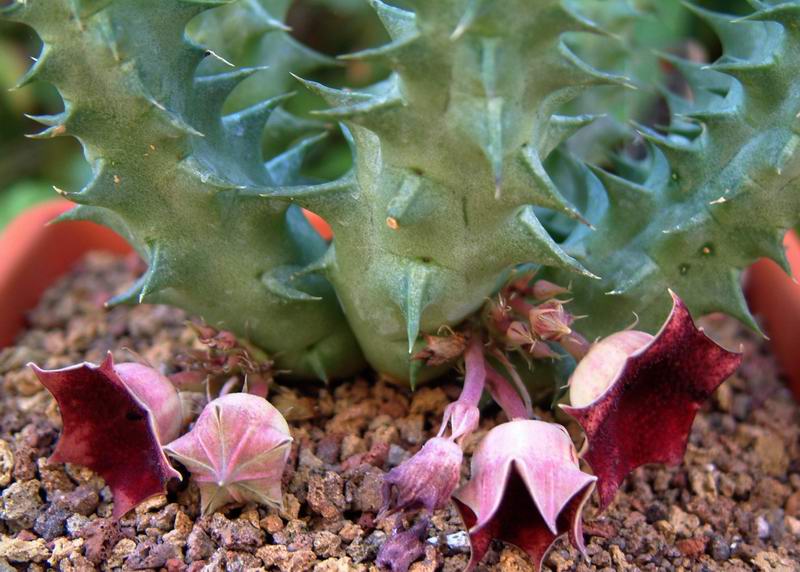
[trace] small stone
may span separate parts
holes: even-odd
[[[42,488],[46,491],[48,500],[52,500],[53,496],[60,491],[70,491],[74,489],[75,485],[66,473],[62,464],[50,464],[47,458],[39,458],[37,461],[39,478],[41,482]]]
[[[107,560],[113,549],[122,536],[118,523],[111,519],[98,519],[89,522],[80,532],[81,537],[85,540],[84,549],[84,554],[89,561],[96,564]]]
[[[389,452],[387,458],[386,463],[389,468],[392,468],[399,465],[410,457],[411,455],[407,450],[397,445],[392,444],[389,449]]]
[[[449,534],[445,537],[445,541],[449,550],[457,552],[465,552],[469,551],[470,545],[469,534],[465,531],[460,531],[455,533]]]
[[[283,494],[283,508],[280,512],[280,517],[289,520],[296,519],[299,515],[301,504],[297,497],[293,494],[288,492]]]
[[[745,473],[738,473],[735,478],[735,489],[734,494],[736,498],[745,499],[749,497],[754,485],[753,478],[749,475]]]
[[[11,562],[23,563],[28,562],[40,562],[46,559],[51,555],[43,539],[27,540],[28,541],[5,536],[0,537],[0,557],[4,558]]]
[[[182,559],[178,558],[170,558],[165,564],[166,572],[183,572],[187,570],[187,566]]]
[[[626,570],[630,568],[625,555],[622,551],[619,546],[615,544],[610,546],[609,551],[611,555],[612,560],[616,566],[616,570]]]
[[[339,536],[347,543],[353,542],[356,538],[363,535],[363,529],[358,525],[350,521],[345,521],[345,524],[339,532]]]
[[[135,511],[136,515],[142,515],[148,512],[155,511],[165,507],[167,504],[167,496],[164,494],[160,494],[149,498],[136,506]]]
[[[444,408],[448,405],[450,401],[444,391],[439,387],[432,388],[428,387],[423,387],[414,392],[409,410],[410,414],[438,414],[444,411]]]
[[[700,519],[695,515],[686,513],[678,507],[674,505],[670,507],[669,522],[678,536],[688,538],[692,536],[694,531],[700,526]]]
[[[750,413],[752,400],[748,395],[742,394],[738,394],[734,396],[731,407],[731,412],[738,422],[746,420]]]
[[[274,534],[278,532],[283,529],[284,525],[283,521],[278,515],[274,514],[270,514],[263,518],[260,522],[260,526],[270,534]]]
[[[0,487],[5,487],[10,483],[15,462],[13,451],[9,443],[4,440],[0,439]]]
[[[409,568],[409,572],[434,572],[440,567],[442,559],[438,551],[432,545],[426,545],[425,550],[424,559],[413,563]]]
[[[787,531],[791,534],[797,537],[800,537],[800,519],[786,515],[785,518],[785,526]]]
[[[730,412],[733,406],[733,390],[729,384],[724,383],[719,386],[713,396],[716,403],[720,410],[726,412]]]
[[[361,512],[367,512],[376,513],[381,509],[383,502],[383,494],[382,490],[384,474],[381,470],[370,465],[362,465],[354,471],[352,476],[348,480],[346,486],[346,500],[350,505],[351,510],[355,510]]]
[[[345,509],[346,505],[343,489],[344,484],[342,478],[336,473],[329,471],[322,475],[312,475],[309,481],[309,488],[307,501],[312,510],[326,519],[333,519],[341,515]]]
[[[795,564],[792,560],[785,558],[774,552],[764,551],[756,554],[752,559],[752,563],[755,565],[755,569],[764,572],[796,572]]]
[[[690,558],[696,558],[705,552],[707,539],[703,537],[695,537],[687,539],[683,539],[676,542],[676,546],[681,553]]]
[[[781,438],[771,432],[764,432],[757,437],[755,444],[754,450],[760,462],[761,467],[769,476],[780,476],[786,474],[790,461],[786,446]]]
[[[123,538],[115,545],[108,559],[105,564],[109,567],[121,567],[123,563],[133,552],[136,548],[136,543],[133,539]]]
[[[349,434],[342,439],[340,454],[340,459],[343,461],[357,454],[366,452],[367,450],[366,441],[357,435]]]
[[[162,567],[168,560],[177,556],[177,552],[174,546],[168,543],[157,544],[154,540],[148,540],[137,545],[135,551],[126,559],[126,567],[130,569],[138,570],[158,568]]]
[[[730,546],[723,537],[717,534],[714,534],[709,537],[707,548],[708,553],[714,560],[722,562],[723,561],[727,561],[730,557],[731,553]]]
[[[302,446],[300,448],[298,459],[298,467],[303,468],[307,468],[313,470],[320,470],[324,468],[325,464],[323,461],[314,454],[310,447]]]
[[[150,528],[154,528],[163,532],[171,530],[174,526],[176,515],[180,506],[176,503],[170,503],[154,513],[152,512],[141,515],[137,515],[137,530],[140,531]]]
[[[345,557],[339,558],[330,558],[316,564],[312,572],[366,572],[367,568],[365,564],[353,564],[349,558]]]
[[[81,485],[76,488],[68,492],[60,492],[55,494],[52,502],[56,505],[71,511],[84,516],[91,516],[96,510],[100,501],[97,491],[86,485]]]
[[[225,551],[225,568],[226,572],[251,572],[249,571],[267,572],[262,564],[261,560],[254,555],[247,552],[235,551]]]
[[[178,510],[174,519],[174,528],[165,534],[163,536],[163,540],[181,549],[184,547],[192,530],[193,523],[192,519],[181,510]]]
[[[322,531],[314,534],[313,549],[317,556],[323,558],[327,558],[340,555],[341,551],[341,546],[342,540],[339,536],[328,531]]]
[[[33,527],[34,531],[45,540],[50,541],[65,534],[66,530],[66,522],[69,517],[71,512],[61,507],[50,504],[45,510],[40,512],[36,518]]]
[[[276,567],[282,572],[306,572],[316,560],[316,556],[313,551],[306,549],[289,552],[286,546],[280,545],[267,545],[259,548],[256,552],[256,556],[261,559],[264,564],[267,568]]]
[[[769,538],[770,534],[771,528],[769,523],[764,516],[758,516],[756,519],[756,531],[758,538],[763,540]]]
[[[793,517],[800,517],[800,490],[790,495],[786,501],[784,508],[786,515]]]
[[[759,479],[752,494],[760,503],[766,507],[783,506],[791,493],[791,488],[772,477],[768,477]]]
[[[376,530],[366,538],[360,537],[356,538],[346,549],[347,554],[353,561],[357,563],[374,560],[381,546],[386,539],[386,534],[382,531]]]
[[[317,457],[325,463],[329,465],[335,464],[339,461],[340,447],[343,436],[339,435],[326,435],[318,441],[315,452]]]
[[[48,562],[51,566],[55,567],[61,560],[66,559],[76,554],[80,553],[84,543],[84,540],[79,538],[70,540],[62,537],[55,539],[52,543],[52,551]]]
[[[252,552],[264,543],[265,539],[264,533],[261,529],[254,526],[247,520],[239,519],[231,521],[220,513],[215,513],[210,520],[205,526],[206,531],[217,544],[228,550],[239,550]]]
[[[73,538],[79,535],[85,526],[89,523],[89,519],[86,517],[81,515],[73,514],[72,516],[68,517],[65,523],[65,527],[68,535]]]
[[[23,529],[32,527],[38,515],[42,502],[39,492],[41,484],[38,480],[18,481],[13,483],[2,492],[2,507],[0,511],[0,516],[14,529]]]
[[[69,477],[80,485],[86,485],[99,491],[105,484],[102,478],[88,468],[83,466],[67,463],[63,466],[65,471],[69,476]]]
[[[288,549],[282,545],[267,545],[259,548],[256,552],[256,556],[261,559],[265,566],[268,568],[278,565],[288,559]]]
[[[716,499],[718,493],[715,479],[712,472],[702,469],[693,468],[689,470],[689,481],[692,491],[701,498]]]
[[[425,441],[424,420],[424,416],[418,414],[399,419],[394,422],[400,431],[400,435],[404,441],[412,445],[420,445]]]
[[[195,524],[187,539],[187,559],[190,561],[198,561],[208,559],[214,552],[215,548],[214,544],[209,536],[199,524]]]
[[[647,507],[645,511],[645,516],[648,524],[653,524],[658,521],[668,519],[669,515],[665,506],[661,502],[657,502]]]

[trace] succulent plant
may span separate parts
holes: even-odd
[[[580,548],[580,511],[596,479],[602,508],[610,502],[626,474],[644,462],[679,462],[696,410],[738,364],[742,356],[721,348],[696,328],[691,316],[722,311],[757,329],[741,294],[741,271],[760,256],[783,263],[782,234],[800,221],[800,0],[752,0],[750,14],[731,16],[668,0],[656,4],[706,21],[720,38],[724,53],[710,64],[689,44],[685,59],[665,50],[655,58],[670,74],[651,89],[657,65],[643,65],[640,24],[648,17],[626,0],[439,0],[369,1],[391,37],[389,44],[344,56],[345,61],[385,65],[390,75],[367,88],[328,87],[310,79],[297,79],[330,104],[312,120],[283,110],[290,73],[303,77],[332,62],[290,39],[278,18],[286,11],[286,0],[16,0],[2,12],[33,27],[45,42],[40,58],[20,83],[41,79],[53,83],[64,98],[64,113],[38,119],[49,126],[40,136],[72,135],[80,140],[96,177],[82,191],[62,193],[80,205],[64,218],[103,222],[130,240],[149,268],[129,292],[111,302],[169,303],[181,306],[243,343],[214,353],[185,377],[197,380],[234,370],[260,375],[259,395],[231,394],[210,402],[191,432],[168,446],[203,486],[205,511],[234,499],[276,503],[288,430],[264,399],[273,371],[326,379],[348,375],[365,364],[398,382],[427,380],[463,363],[463,395],[447,408],[439,434],[387,475],[384,516],[424,514],[415,526],[400,524],[384,555],[418,543],[429,514],[454,498],[471,533],[474,566],[492,537],[519,543],[539,565],[554,539],[566,531]],[[203,460],[194,444],[228,405],[235,408],[237,448],[260,426],[275,455],[256,493],[233,484],[227,443]],[[596,475],[583,474],[565,431],[532,418],[529,370],[554,379],[556,402],[569,392],[569,412],[584,429],[588,443],[584,457]],[[339,122],[353,155],[353,169],[338,180],[310,183],[302,171],[305,156],[330,126],[320,121]],[[492,430],[474,456],[471,482],[457,490],[464,442],[478,426],[483,392],[499,404],[510,421]],[[334,231],[330,244],[315,233],[301,209],[323,216]],[[254,346],[276,364],[249,364]],[[630,88],[636,88],[635,105],[619,105]],[[653,94],[659,91],[668,108],[661,109]],[[531,509],[532,521],[510,498]]]

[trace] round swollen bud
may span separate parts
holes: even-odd
[[[641,331],[629,330],[615,333],[592,345],[588,352],[578,364],[569,381],[570,393],[570,402],[573,407],[583,407],[592,403],[606,391],[622,371],[628,357],[646,346],[654,339],[652,335]]]
[[[533,295],[536,300],[547,300],[568,292],[568,289],[553,283],[546,280],[537,280],[533,285]]]

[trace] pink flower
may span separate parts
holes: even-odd
[[[516,420],[495,427],[481,442],[472,458],[472,479],[454,494],[455,503],[469,532],[472,554],[467,570],[472,570],[482,560],[493,538],[516,545],[528,554],[538,570],[555,540],[567,534],[573,545],[583,552],[582,509],[593,488],[596,478],[580,471],[577,453],[565,429],[559,425],[531,420]]]
[[[537,280],[533,285],[532,292],[534,297],[538,300],[547,300],[556,296],[569,292],[569,289],[545,280]]]
[[[114,517],[120,517],[147,498],[164,492],[167,480],[181,477],[170,465],[161,448],[161,443],[177,435],[182,424],[181,401],[170,381],[151,368],[137,364],[114,364],[110,351],[101,366],[85,363],[57,370],[43,370],[29,363],[40,380],[58,402],[64,428],[50,461],[74,463],[88,467],[104,477],[114,495]]]
[[[399,511],[418,509],[424,509],[431,513],[446,506],[453,492],[459,483],[463,454],[460,446],[452,440],[440,437],[434,437],[425,443],[423,447],[412,457],[390,471],[384,478],[383,490],[384,504],[379,515],[379,519]]]
[[[261,397],[242,393],[232,393],[211,401],[204,409],[191,431],[165,447],[166,452],[187,467],[200,490],[203,513],[207,514],[231,502],[243,503],[250,501],[274,507],[282,507],[281,479],[290,450],[291,437],[287,423],[276,408]]]
[[[737,368],[741,361],[741,354],[728,351],[717,344],[695,326],[686,306],[674,293],[670,292],[673,298],[673,309],[667,321],[655,337],[645,333],[632,331],[616,333],[595,344],[576,369],[570,381],[570,407],[562,406],[583,427],[588,443],[588,449],[584,457],[597,477],[601,508],[610,504],[624,478],[635,468],[648,463],[679,464],[683,458],[694,418],[703,403]]]

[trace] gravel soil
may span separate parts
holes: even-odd
[[[142,360],[170,373],[177,371],[177,358],[199,343],[181,311],[155,305],[105,310],[102,302],[131,283],[138,269],[135,261],[93,254],[53,287],[30,315],[29,326],[15,346],[0,351],[0,570],[256,570],[335,572],[378,570],[373,561],[392,524],[374,520],[381,501],[382,474],[415,452],[436,429],[444,406],[459,393],[456,379],[424,387],[414,393],[365,376],[326,387],[314,385],[272,387],[271,399],[290,419],[295,444],[285,476],[284,512],[252,506],[230,507],[207,518],[198,515],[199,493],[190,482],[172,483],[168,494],[153,499],[116,523],[110,518],[113,498],[102,480],[84,468],[48,464],[60,427],[58,408],[25,364],[30,361],[51,369],[87,360],[98,364],[109,349],[118,361]],[[761,340],[724,318],[703,321],[710,335],[731,349],[742,344],[747,359],[737,375],[724,384],[697,418],[684,465],[674,468],[646,467],[631,475],[611,508],[599,516],[591,505],[586,514],[588,562],[561,540],[545,562],[550,570],[800,571],[800,415]],[[455,511],[449,507],[432,518],[426,555],[411,567],[412,572],[462,570],[468,559],[468,545]],[[528,571],[533,569],[516,549],[497,544],[484,561],[481,570]],[[490,409],[467,448],[468,455],[485,432],[504,417]],[[577,440],[577,428],[567,425]]]

